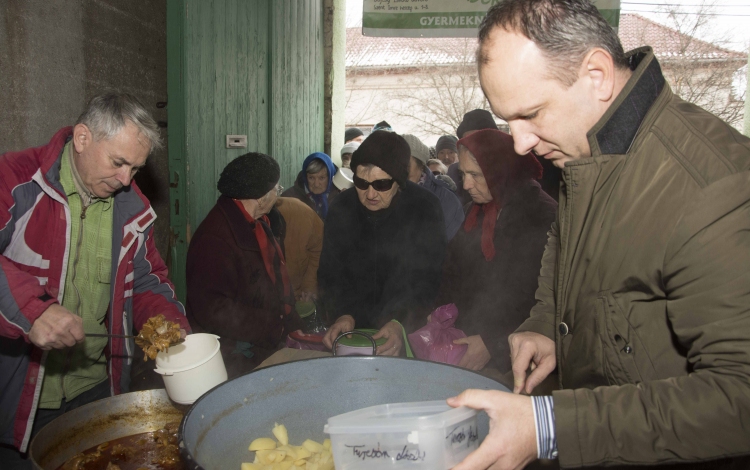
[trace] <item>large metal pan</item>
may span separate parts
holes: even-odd
[[[184,413],[173,405],[164,390],[149,390],[124,394],[96,401],[73,410],[64,414],[47,425],[32,440],[29,451],[35,470],[54,470],[75,454],[107,441],[135,434],[154,431],[162,428],[166,423],[180,421]]]
[[[203,395],[186,414],[180,428],[180,449],[188,468],[211,470],[238,469],[242,462],[252,461],[252,453],[248,451],[248,444],[257,437],[270,437],[274,422],[284,424],[288,429],[290,442],[297,445],[308,438],[320,441],[326,438],[323,428],[329,417],[361,408],[378,404],[443,399],[456,395],[468,388],[509,390],[500,383],[467,370],[442,364],[390,357],[350,357],[319,358],[283,364],[259,370],[220,385]],[[488,433],[488,417],[481,412],[478,421],[481,440]]]

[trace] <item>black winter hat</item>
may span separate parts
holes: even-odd
[[[400,187],[404,187],[408,178],[408,167],[411,155],[410,146],[403,137],[393,132],[385,131],[376,131],[371,133],[353,154],[350,166],[356,176],[358,165],[372,164],[380,168],[387,173],[398,183]]]
[[[360,136],[363,136],[364,134],[362,130],[356,127],[354,127],[346,129],[345,134],[345,143]]]
[[[387,121],[383,120],[375,125],[373,129],[373,131],[381,130],[392,131],[393,131],[392,127]]]
[[[277,162],[271,157],[265,154],[253,152],[236,158],[226,165],[220,176],[217,187],[222,195],[235,199],[259,199],[273,189],[279,181],[280,175],[280,168]]]
[[[454,136],[450,135],[444,135],[439,138],[435,147],[437,153],[444,149],[448,149],[453,151],[457,153],[457,143],[458,139]]]
[[[493,129],[497,130],[498,128],[490,112],[482,109],[476,109],[465,113],[462,121],[457,129],[457,135],[459,139],[463,137],[465,132],[474,130]]]

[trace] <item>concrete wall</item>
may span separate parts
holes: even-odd
[[[166,101],[166,1],[94,0],[0,0],[0,141],[0,153],[44,144],[61,127],[73,124],[91,97],[109,88],[135,94],[158,121],[166,121],[166,109],[156,109],[156,102]],[[160,252],[166,253],[169,228],[169,211],[167,150],[163,149],[149,158],[146,169],[136,176],[136,181],[151,201],[159,217],[156,222],[156,242]],[[161,134],[166,141],[166,131]]]

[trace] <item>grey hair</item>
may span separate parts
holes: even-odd
[[[324,169],[327,170],[327,167],[323,161],[317,158],[311,161],[308,165],[306,171],[307,174],[315,174],[319,172]]]
[[[85,111],[79,117],[76,124],[83,124],[88,127],[94,140],[109,139],[117,135],[128,122],[132,123],[149,142],[150,152],[163,147],[160,135],[159,127],[140,101],[134,96],[126,93],[108,92],[94,97],[90,100]]]
[[[500,28],[521,34],[535,43],[549,63],[550,75],[569,87],[577,81],[579,68],[586,54],[594,48],[600,48],[606,51],[612,56],[615,66],[620,69],[627,69],[629,65],[619,38],[613,29],[593,4],[588,0],[507,0],[490,8],[482,22],[479,33],[479,47],[477,51],[477,62],[479,66],[488,63],[489,59],[485,49],[492,31],[496,28]]]
[[[435,158],[432,158],[427,161],[427,166],[434,165],[439,165],[440,171],[444,173],[442,174],[447,174],[448,169],[446,165],[441,161],[440,160]]]

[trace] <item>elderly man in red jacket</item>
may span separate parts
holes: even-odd
[[[43,425],[69,410],[91,401],[129,390],[130,360],[136,353],[134,342],[128,339],[90,337],[86,334],[133,335],[150,317],[160,314],[188,329],[183,306],[176,299],[165,266],[153,242],[153,224],[157,215],[132,179],[153,149],[160,145],[158,126],[136,98],[125,94],[109,93],[93,98],[74,126],[61,129],[46,146],[0,155],[0,347],[0,375],[5,383],[0,389],[0,460],[5,468],[32,468],[24,453],[31,438]]]

